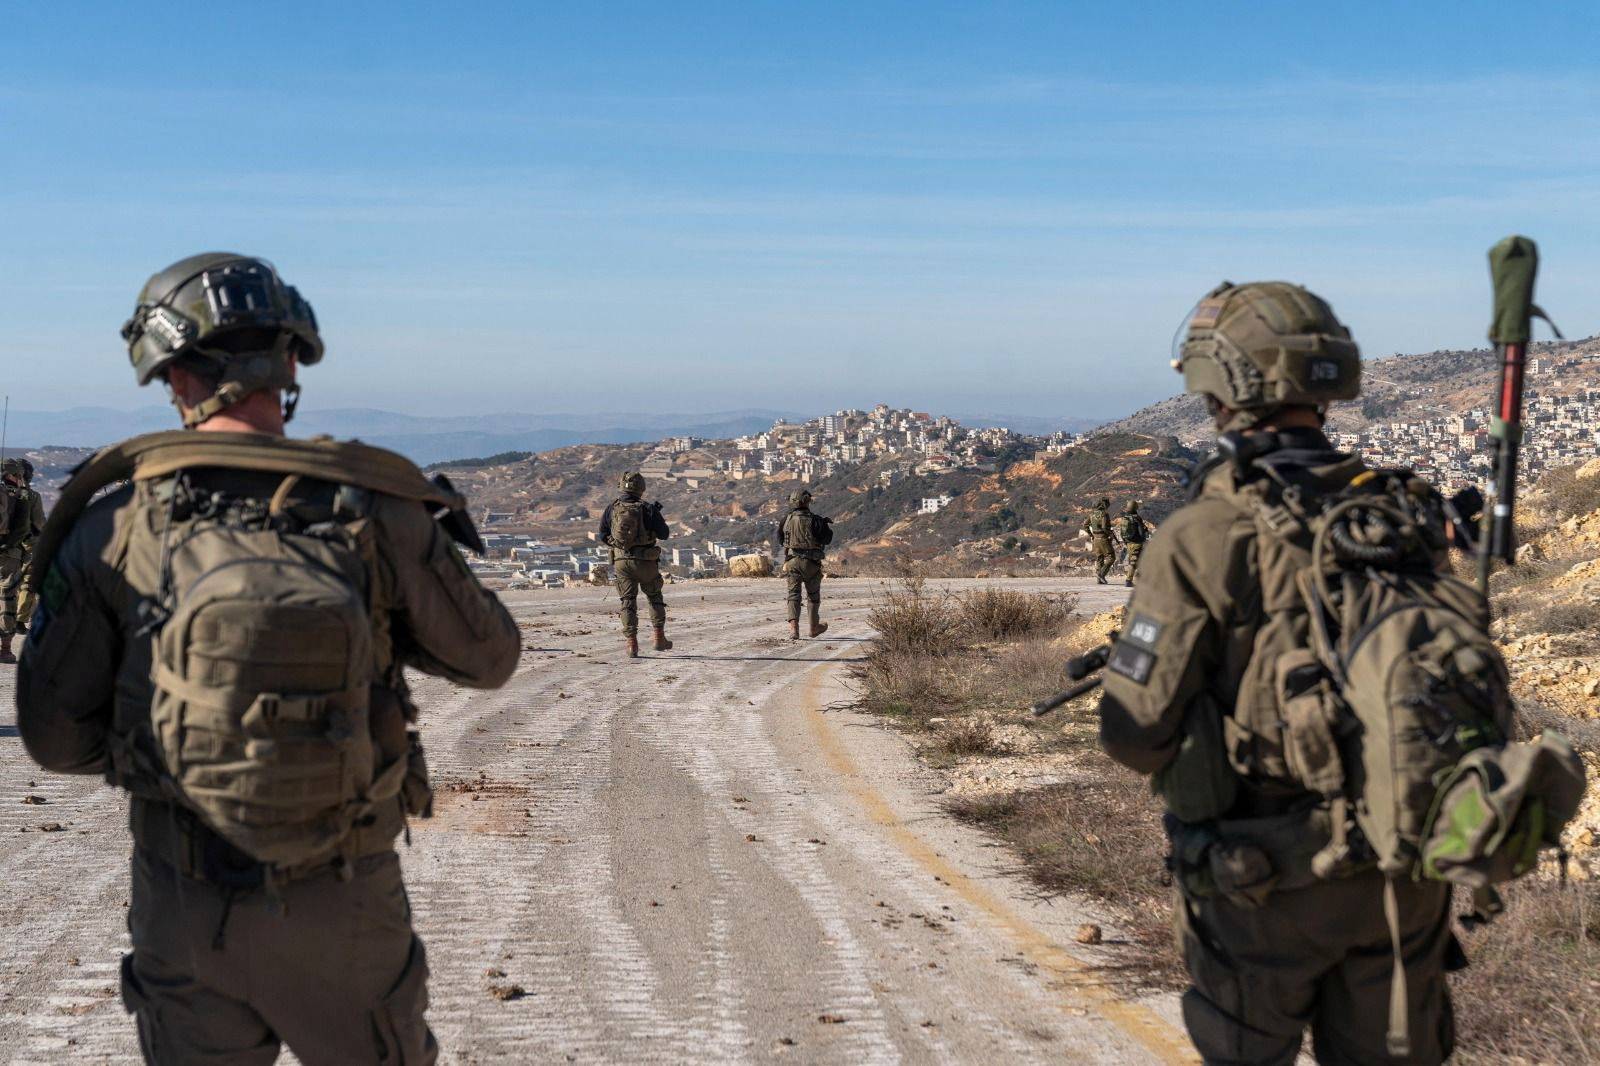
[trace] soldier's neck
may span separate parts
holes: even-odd
[[[236,404],[214,415],[195,427],[199,432],[238,432],[255,433],[281,437],[286,434],[281,399],[275,391],[260,391],[251,394]]]

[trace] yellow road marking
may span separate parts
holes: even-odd
[[[942,857],[902,821],[884,796],[865,780],[843,741],[831,727],[817,694],[830,664],[821,664],[807,675],[804,697],[807,718],[819,748],[850,793],[872,821],[884,829],[898,849],[943,882],[962,899],[994,920],[1010,937],[1026,960],[1053,974],[1067,994],[1071,1006],[1091,1010],[1137,1040],[1160,1062],[1174,1064],[1200,1061],[1185,1037],[1147,1007],[1121,998],[1094,977],[1092,965],[1066,950],[1003,900]]]

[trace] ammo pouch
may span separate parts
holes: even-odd
[[[1152,788],[1163,800],[1169,813],[1179,821],[1191,825],[1209,822],[1220,817],[1232,808],[1238,793],[1239,779],[1228,759],[1223,736],[1223,716],[1215,701],[1203,693],[1191,702],[1184,718],[1178,752],[1172,760],[1152,776]]]
[[[1483,747],[1469,752],[1442,776],[1422,832],[1421,873],[1426,878],[1453,882],[1480,891],[1533,870],[1542,847],[1559,846],[1561,830],[1577,812],[1585,789],[1585,766],[1562,735],[1548,731],[1532,742],[1509,744],[1501,748]]]
[[[400,797],[405,814],[410,817],[426,818],[432,815],[433,793],[429,780],[425,756],[419,733],[409,726],[416,714],[400,683],[398,688],[385,684],[374,684],[370,690],[371,715],[370,724],[380,767],[390,767],[403,759],[405,768],[399,787]]]
[[[1311,870],[1311,858],[1331,840],[1331,821],[1325,808],[1315,807],[1275,816],[1244,819],[1222,819],[1203,824],[1185,824],[1168,814],[1164,822],[1171,846],[1168,864],[1176,882],[1185,897],[1194,901],[1220,897],[1246,910],[1260,907],[1275,892],[1295,890],[1319,882]]]

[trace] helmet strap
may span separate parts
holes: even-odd
[[[211,397],[186,410],[175,395],[173,401],[182,414],[185,428],[191,429],[240,402],[253,393],[267,389],[279,389],[285,394],[284,421],[290,421],[298,404],[300,389],[289,374],[288,349],[294,337],[284,331],[268,353],[227,353],[213,351],[202,353],[221,362],[223,369],[222,379]]]

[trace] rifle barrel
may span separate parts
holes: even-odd
[[[1032,711],[1035,716],[1044,716],[1076,698],[1101,686],[1101,678],[1098,674],[1079,682],[1066,690],[1033,705]]]

